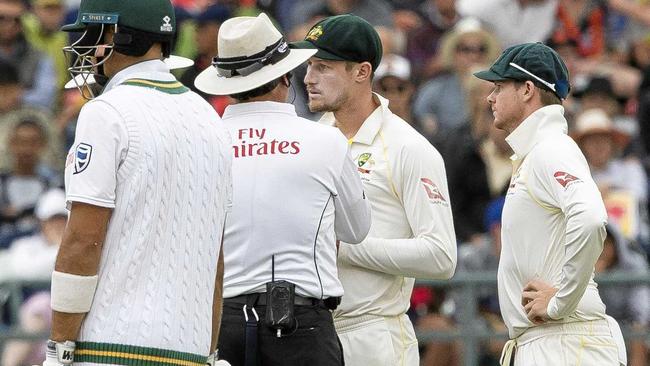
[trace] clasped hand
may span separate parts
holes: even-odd
[[[551,286],[538,278],[527,283],[522,292],[522,304],[529,320],[538,325],[543,324],[551,319],[547,313],[547,308],[551,298],[557,293],[558,289]]]

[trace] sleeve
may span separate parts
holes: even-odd
[[[334,196],[335,214],[335,230],[337,239],[345,242],[354,244],[359,243],[364,240],[370,229],[371,221],[371,210],[369,202],[366,198],[360,178],[356,167],[349,154],[349,150],[345,155],[341,173],[339,177],[335,182],[335,188],[338,193]]]
[[[393,165],[393,171],[397,193],[402,200],[404,211],[413,234],[412,238],[390,239],[369,237],[357,246],[341,245],[339,254],[340,258],[354,265],[389,274],[426,279],[447,279],[454,275],[457,259],[457,253],[453,221],[443,160],[438,152],[428,142],[426,146],[421,145],[406,147],[401,156]]]
[[[528,178],[528,188],[544,207],[559,208],[565,217],[566,225],[564,261],[560,283],[552,284],[559,289],[548,305],[547,312],[552,319],[560,319],[568,316],[574,312],[583,296],[592,275],[595,263],[602,251],[607,215],[601,195],[590,173],[586,160],[577,146],[573,142],[562,141],[552,146],[545,146],[531,160],[531,172]]]
[[[68,155],[65,172],[66,182],[66,201],[71,202],[81,202],[102,207],[115,208],[115,203],[117,180],[117,172],[126,154],[128,147],[128,134],[121,115],[107,103],[100,101],[92,101],[84,106],[78,119],[74,143]]]

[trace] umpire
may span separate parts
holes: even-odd
[[[349,243],[358,243],[364,239],[370,228],[370,209],[355,165],[349,157],[347,141],[337,129],[312,122],[297,116],[293,105],[286,103],[290,87],[290,72],[311,57],[316,50],[292,50],[265,14],[254,17],[236,17],[223,22],[218,35],[218,54],[211,65],[196,78],[195,85],[206,93],[232,96],[238,103],[226,108],[223,121],[233,137],[233,210],[226,223],[224,242],[224,311],[219,342],[219,356],[236,366],[277,365],[343,365],[343,354],[333,324],[331,312],[338,304],[344,291],[337,275],[337,239]]]

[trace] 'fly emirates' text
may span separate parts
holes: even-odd
[[[238,135],[239,145],[233,145],[234,155],[235,158],[251,156],[282,154],[289,154],[294,155],[300,153],[300,142],[296,141],[279,141],[275,139],[268,141],[262,141],[266,134],[266,129],[247,128],[247,129],[238,129]],[[248,142],[245,140],[254,140],[258,142]]]

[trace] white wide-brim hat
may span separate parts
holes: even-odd
[[[614,142],[622,148],[626,146],[629,141],[629,136],[626,134],[620,131],[615,127],[611,118],[607,115],[605,111],[599,108],[593,108],[584,111],[576,117],[574,130],[571,136],[579,145],[585,136],[597,134],[605,134],[610,136]]]
[[[256,17],[237,17],[226,20],[220,27],[218,37],[218,55],[212,65],[201,72],[195,80],[195,86],[203,92],[216,95],[230,95],[248,91],[268,83],[286,74],[306,61],[318,51],[314,49],[290,49],[280,33],[274,26],[266,14],[262,13]],[[250,67],[259,69],[245,75],[236,74],[232,76],[216,67],[228,67],[229,71],[233,69]]]

